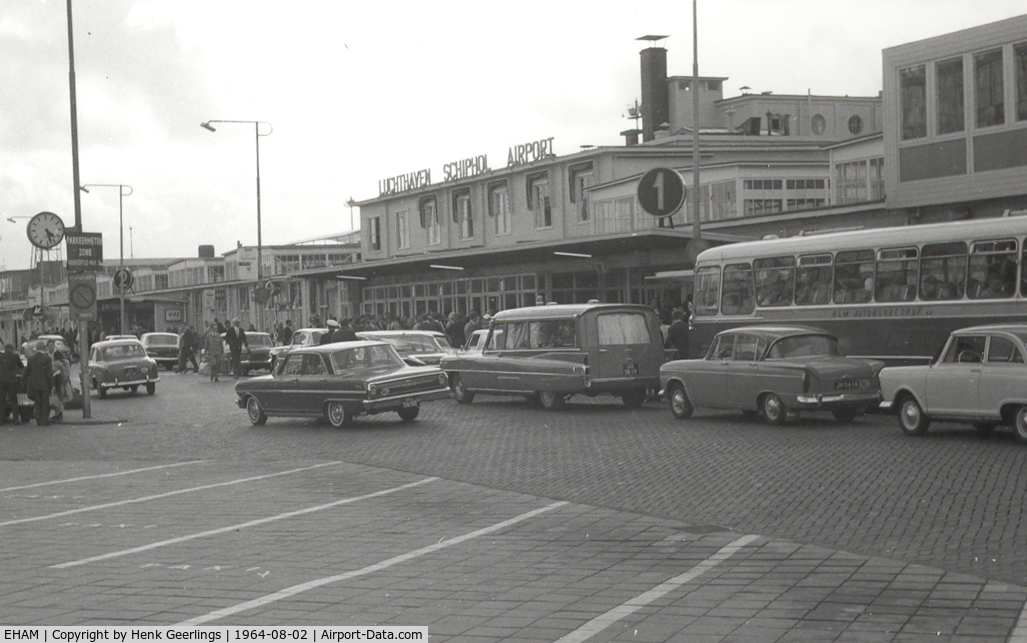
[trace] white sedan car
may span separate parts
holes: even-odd
[[[998,425],[1011,425],[1019,440],[1027,444],[1027,324],[1009,324],[965,328],[953,332],[936,359],[926,366],[889,367],[881,370],[882,408],[897,412],[899,425],[905,434],[917,436],[925,434],[932,420],[973,424],[983,435]]]

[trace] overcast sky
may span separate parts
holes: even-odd
[[[259,140],[263,244],[283,244],[351,229],[348,201],[377,197],[378,180],[428,167],[439,182],[442,164],[486,153],[492,168],[504,167],[508,147],[553,136],[556,155],[574,154],[583,145],[620,145],[627,106],[639,97],[639,35],[667,35],[669,75],[692,75],[692,3],[686,0],[623,2],[560,0],[505,2],[321,0],[73,0],[81,184],[128,184],[135,192],[124,200],[125,257],[193,257],[204,243],[220,254],[257,238],[255,137],[253,125],[223,124],[213,134],[198,125],[211,119],[267,121],[274,131]],[[699,0],[699,73],[727,77],[725,97],[738,95],[741,86],[783,94],[874,96],[881,90],[881,50],[885,48],[1023,14],[1023,0]],[[4,0],[0,13],[0,268],[29,268],[31,250],[22,218],[49,210],[74,223],[66,0]],[[105,258],[118,258],[118,189],[98,188],[81,195],[84,229],[103,233]]]

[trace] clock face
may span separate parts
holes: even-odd
[[[45,249],[53,248],[63,240],[65,232],[65,226],[60,217],[53,213],[47,212],[41,212],[33,217],[29,222],[27,229],[27,234],[31,243],[37,247]]]

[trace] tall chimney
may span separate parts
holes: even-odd
[[[640,51],[641,65],[641,102],[643,142],[654,140],[655,132],[660,125],[669,121],[669,96],[667,82],[667,50],[662,47],[651,46]],[[644,36],[638,40],[648,40],[652,41],[665,38],[665,36]]]

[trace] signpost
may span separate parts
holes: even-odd
[[[675,170],[668,168],[655,168],[645,173],[639,181],[637,189],[637,197],[643,210],[653,216],[661,218],[672,216],[682,207],[687,193],[682,176]]]
[[[66,234],[67,250],[67,269],[69,274],[77,274],[91,272],[99,272],[103,270],[103,245],[101,233],[91,233],[77,232]]]
[[[98,317],[96,292],[97,288],[95,274],[90,273],[86,274],[68,274],[68,298],[70,319],[77,321],[96,321]]]

